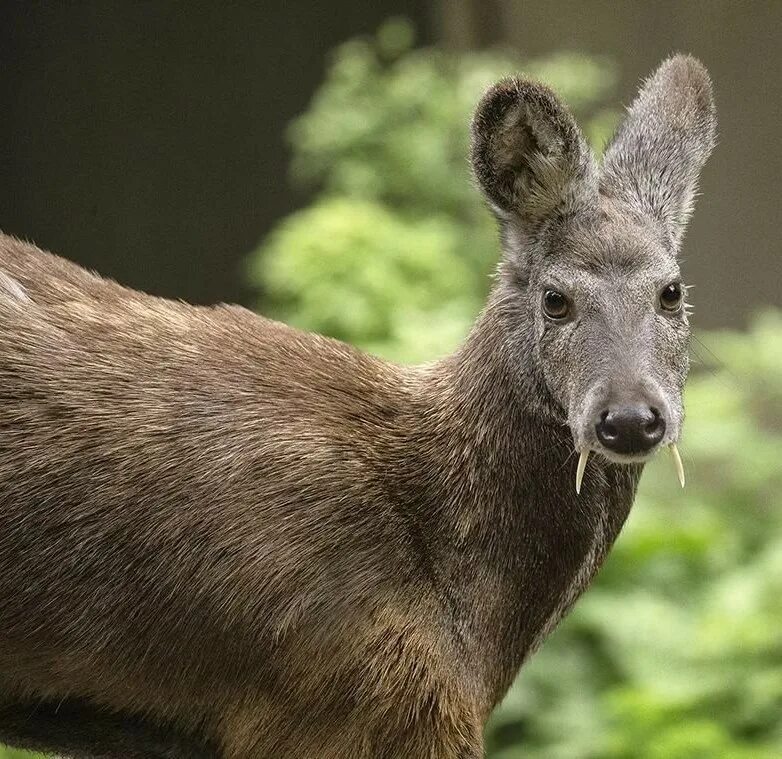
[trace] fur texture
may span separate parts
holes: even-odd
[[[612,546],[631,505],[643,463],[592,456],[580,497],[574,492],[575,446],[600,449],[592,438],[593,415],[616,396],[654,397],[668,416],[667,442],[678,437],[686,362],[687,314],[662,314],[657,307],[659,289],[679,275],[674,255],[700,166],[714,139],[707,74],[690,58],[675,58],[650,79],[620,131],[601,174],[570,114],[546,88],[521,80],[502,82],[481,100],[472,130],[475,177],[498,214],[506,251],[492,296],[465,344],[453,355],[423,368],[390,365],[333,340],[289,328],[234,306],[195,307],[134,292],[9,237],[0,242],[0,739],[80,757],[192,757],[306,759],[476,759],[482,756],[482,726],[525,660],[582,592]],[[565,325],[548,322],[541,312],[541,292],[554,285],[568,294],[574,313]],[[654,154],[663,144],[679,167],[660,172]]]

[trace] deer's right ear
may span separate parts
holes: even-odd
[[[576,210],[581,204],[594,202],[597,195],[597,170],[593,156],[571,114],[550,90],[541,84],[521,79],[507,79],[493,86],[484,96],[477,107],[472,125],[471,161],[475,176],[495,212],[502,218],[519,222],[525,231],[532,232],[540,223],[557,214],[566,214]]]

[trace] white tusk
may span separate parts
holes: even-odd
[[[576,475],[576,493],[580,494],[584,472],[590,452],[589,449],[583,449],[580,453]]]
[[[674,463],[679,482],[683,489],[685,485],[685,476],[684,469],[681,457],[676,444],[672,442],[669,447]]]

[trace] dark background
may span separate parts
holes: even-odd
[[[220,300],[245,300],[240,263],[278,219],[304,202],[292,189],[287,176],[288,154],[283,133],[288,122],[304,109],[322,78],[329,50],[355,34],[374,32],[381,22],[397,12],[410,16],[425,33],[424,4],[413,2],[334,3],[260,2],[218,3],[112,2],[0,3],[0,230],[25,238],[128,284],[154,293],[204,303]]]
[[[242,281],[241,262],[279,218],[305,202],[288,182],[284,127],[303,110],[321,80],[329,49],[353,35],[372,32],[388,16],[405,15],[415,23],[421,40],[463,49],[501,42],[531,56],[568,48],[613,57],[621,71],[620,100],[629,102],[640,78],[672,51],[690,51],[703,59],[714,76],[720,117],[720,144],[704,174],[700,203],[686,243],[686,280],[697,283],[695,298],[699,326],[738,325],[762,305],[780,305],[779,204],[782,157],[780,139],[782,2],[625,2],[558,0],[542,3],[484,0],[298,3],[111,2],[0,3],[0,228],[147,291],[202,303],[224,300],[250,302]]]

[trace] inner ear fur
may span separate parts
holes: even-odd
[[[473,118],[471,157],[474,174],[492,207],[501,216],[518,219],[524,226],[531,227],[556,214],[572,212],[581,204],[593,202],[597,196],[597,171],[594,158],[572,116],[551,90],[541,84],[524,79],[513,78],[502,81],[490,88],[480,101]]]

